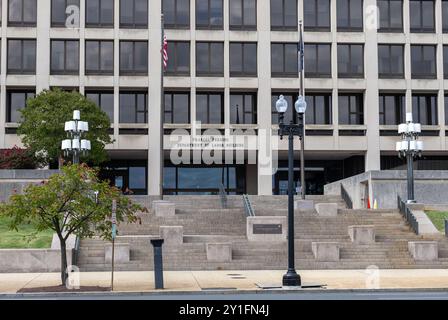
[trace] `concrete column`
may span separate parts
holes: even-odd
[[[1,41],[1,54],[0,52],[1,64],[0,66],[1,70],[0,85],[0,89],[2,93],[0,103],[0,149],[5,147],[5,133],[6,111],[6,80],[7,58],[7,31],[5,27],[4,27],[7,23],[7,1],[2,1],[0,5],[3,7],[1,12],[2,16]]]
[[[49,89],[50,56],[50,41],[49,36],[51,21],[51,16],[47,13],[51,12],[51,0],[43,0],[38,2],[37,9],[37,17],[48,17],[45,19],[37,19],[37,28],[36,51],[36,93],[38,93],[45,89]],[[7,1],[3,1],[3,12],[7,14]],[[6,23],[7,15],[4,15],[4,26]]]
[[[119,146],[118,140],[119,136],[119,100],[120,82],[119,71],[120,67],[119,58],[119,50],[120,46],[119,35],[119,16],[120,18],[119,9],[120,5],[119,1],[114,1],[114,39],[116,39],[114,42],[114,75],[113,79],[114,91],[114,137],[115,141],[114,144],[114,148],[118,148]]]

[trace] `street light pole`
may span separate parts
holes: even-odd
[[[65,130],[69,139],[63,140],[61,148],[66,156],[72,155],[73,164],[79,164],[80,158],[81,153],[86,153],[91,150],[91,144],[90,140],[82,139],[82,137],[85,133],[89,131],[89,127],[88,123],[80,120],[80,111],[76,109],[73,113],[73,120],[65,122]]]
[[[303,126],[303,130],[302,135],[300,140],[301,144],[300,153],[300,166],[301,188],[301,199],[305,200],[306,193],[305,176],[305,158],[304,154],[305,150],[305,118],[304,113],[299,113],[299,121]],[[299,45],[300,49],[299,52],[299,56],[300,88],[300,92],[299,97],[305,97],[304,78],[304,54],[303,31],[303,25],[301,19],[299,22]]]

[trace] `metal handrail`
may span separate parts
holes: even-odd
[[[412,212],[406,204],[401,198],[398,194],[397,198],[397,202],[398,208],[401,214],[402,214],[406,221],[410,226],[413,231],[418,235],[419,233],[419,227],[417,219],[415,217]]]
[[[75,245],[73,249],[72,247],[72,264],[73,266],[77,266],[78,262],[79,253],[80,249],[80,237],[76,236]]]
[[[343,199],[346,204],[348,209],[353,209],[353,204],[352,200],[350,196],[345,188],[341,182],[341,195]]]
[[[227,196],[224,185],[222,184],[221,183],[219,190],[220,197],[221,201],[221,205],[223,209],[226,209],[228,207],[227,200]]]
[[[253,207],[247,194],[244,194],[243,196],[243,200],[245,212],[247,217],[255,216],[255,213]]]

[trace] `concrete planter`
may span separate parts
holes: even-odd
[[[232,250],[231,243],[206,243],[206,248],[207,260],[213,262],[228,262],[232,261]]]

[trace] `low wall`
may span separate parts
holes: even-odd
[[[60,254],[60,250],[54,249],[0,249],[0,273],[25,273],[32,272],[30,273],[41,272],[60,272],[61,261]],[[67,255],[68,265],[71,265],[72,250],[67,250]]]
[[[44,180],[46,180],[52,175],[59,172],[59,170],[0,170],[0,202],[5,201],[12,195],[15,189],[18,193],[22,193],[26,186],[32,183],[39,183]]]
[[[341,183],[347,191],[351,198],[355,209],[364,208],[364,203],[363,199],[366,187],[367,188],[372,207],[373,202],[376,198],[379,209],[393,209],[397,208],[397,195],[401,195],[402,199],[407,199],[407,172],[404,170],[388,170],[386,171],[371,171],[326,185],[323,192],[327,195],[340,195]],[[429,205],[446,203],[448,196],[448,171],[444,170],[438,170],[418,171],[414,171],[415,185],[415,199],[420,203],[424,203]]]

